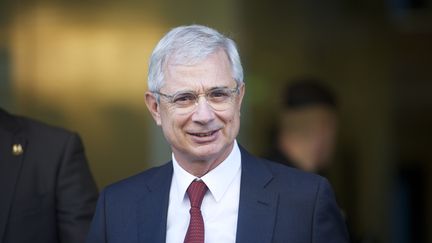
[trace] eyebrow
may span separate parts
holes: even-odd
[[[172,95],[174,95],[184,93],[200,93],[194,90],[180,90],[178,91],[173,93]],[[205,92],[211,91],[219,89],[230,88],[227,86],[216,86],[212,87],[204,91]]]
[[[214,86],[216,87],[212,87],[206,91],[211,91],[214,90],[219,89],[230,88],[227,86]]]

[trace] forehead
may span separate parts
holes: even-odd
[[[231,66],[227,56],[224,51],[218,51],[193,64],[176,64],[168,62],[165,68],[165,77],[163,89],[168,91],[191,90],[203,90],[214,87],[230,87],[236,84],[232,76]]]

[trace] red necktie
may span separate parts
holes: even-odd
[[[191,206],[190,213],[190,221],[188,229],[185,238],[184,243],[204,243],[204,224],[200,208],[204,196],[208,188],[203,181],[199,180],[200,181],[193,181],[190,185],[187,190],[187,194],[188,194]]]

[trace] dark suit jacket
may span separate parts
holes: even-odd
[[[13,116],[0,109],[0,243],[77,243],[84,242],[95,206],[97,197],[97,190],[86,161],[82,144],[78,136],[62,129],[49,126],[25,118]],[[13,153],[13,145],[21,145],[22,152]]]
[[[241,243],[263,243],[278,242],[301,243],[339,243],[348,242],[348,237],[344,223],[328,182],[320,176],[309,174],[278,164],[257,158],[251,155],[242,148],[242,167],[240,196],[236,242]],[[101,194],[89,234],[86,243],[160,243],[165,242],[167,213],[170,187],[173,171],[171,162],[160,167],[154,168],[132,177],[107,187]]]

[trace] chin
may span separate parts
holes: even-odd
[[[218,146],[212,145],[202,145],[204,146],[200,146],[194,147],[194,154],[195,154],[199,157],[210,157],[220,152],[221,150]]]
[[[208,145],[203,145],[194,147],[193,150],[193,154],[195,154],[195,156],[204,159],[219,159],[217,158],[221,156],[226,152],[225,150],[230,146],[225,146],[221,144],[206,144]]]

